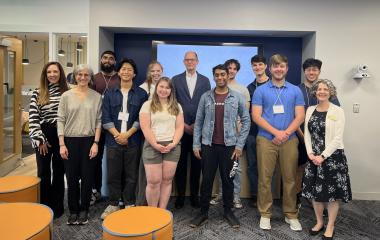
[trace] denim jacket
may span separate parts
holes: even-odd
[[[131,136],[128,140],[128,145],[134,146],[140,144],[142,139],[142,134],[140,130],[139,119],[139,112],[143,103],[148,99],[147,93],[141,88],[134,84],[129,91],[128,96],[128,102],[127,106],[129,117],[127,123],[127,131],[133,126],[139,130]],[[104,96],[102,107],[102,120],[103,128],[107,130],[114,127],[120,132],[121,128],[121,120],[118,120],[118,116],[120,111],[122,111],[123,96],[119,86],[111,89],[107,90]],[[106,130],[106,147],[114,147],[119,146],[114,139],[114,137]]]
[[[226,146],[235,146],[236,149],[242,150],[249,132],[250,126],[250,119],[248,110],[242,96],[237,92],[230,89],[225,100],[224,111],[224,142]],[[194,129],[193,149],[200,149],[202,144],[211,146],[212,142],[215,118],[215,104],[214,89],[212,89],[202,95],[197,111]],[[241,131],[237,134],[237,126],[236,126],[239,116],[242,126]]]

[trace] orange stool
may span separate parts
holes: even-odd
[[[8,176],[0,178],[0,202],[31,202],[40,203],[40,189],[39,191],[40,178],[32,176]]]
[[[167,210],[153,207],[139,206],[141,207],[132,207],[112,213],[103,222],[103,240],[118,240],[122,239],[135,240],[151,240],[155,239],[160,240],[173,240],[173,218],[171,212]]]
[[[2,203],[0,206],[0,239],[10,239],[14,240],[18,239],[39,240],[52,240],[52,230],[53,214],[52,210],[48,207],[44,205],[35,203]]]

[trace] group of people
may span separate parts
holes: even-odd
[[[163,66],[155,60],[148,65],[146,81],[139,87],[134,81],[138,71],[136,64],[132,59],[125,58],[116,64],[115,54],[110,50],[101,54],[100,72],[94,75],[89,65],[78,65],[73,72],[76,85],[69,89],[62,66],[57,62],[48,62],[41,72],[40,87],[33,92],[30,107],[30,135],[36,151],[38,175],[41,179],[41,202],[51,207],[56,217],[63,215],[64,173],[67,177],[69,216],[66,224],[87,224],[89,207],[99,199],[102,179],[102,156],[106,148],[107,186],[109,190],[108,205],[101,216],[102,220],[120,208],[144,205],[166,208],[172,191],[172,184],[174,178],[177,195],[174,208],[182,208],[185,203],[188,158],[190,153],[190,202],[193,207],[200,208],[200,212],[190,222],[190,227],[197,227],[207,220],[210,204],[223,200],[224,218],[235,229],[241,225],[231,208],[242,208],[240,197],[240,161],[245,147],[252,201],[260,213],[260,229],[271,230],[272,202],[272,179],[277,165],[282,179],[282,206],[286,221],[295,232],[303,230],[298,219],[297,203],[301,195],[312,200],[317,222],[309,231],[312,236],[324,231],[323,239],[332,239],[340,201],[347,202],[352,199],[346,158],[343,149],[344,113],[336,96],[336,88],[330,80],[319,79],[322,62],[316,59],[308,59],[302,64],[306,80],[298,87],[287,81],[288,63],[286,56],[278,54],[272,56],[268,65],[264,56],[256,55],[251,58],[252,69],[256,77],[246,88],[235,80],[241,64],[233,58],[212,68],[215,88],[211,89],[209,79],[196,71],[199,60],[196,52],[190,51],[185,53],[183,61],[186,71],[170,79],[162,76]],[[218,200],[211,199],[214,179],[218,171],[221,183]],[[328,211],[328,224],[324,227],[323,212],[326,204]],[[265,73],[268,66],[272,78]]]

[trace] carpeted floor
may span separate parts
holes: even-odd
[[[248,200],[243,200],[244,208],[239,210],[235,210],[235,213],[241,222],[241,228],[236,230],[231,228],[223,219],[222,215],[223,211],[220,206],[211,207],[209,215],[209,221],[197,229],[190,228],[188,224],[190,220],[199,211],[189,206],[189,201],[184,209],[174,210],[173,198],[169,205],[169,210],[173,211],[174,221],[174,232],[175,240],[237,240],[270,239],[276,240],[283,239],[320,239],[322,236],[312,237],[308,236],[308,230],[314,223],[314,213],[311,207],[305,202],[300,211],[300,221],[303,227],[303,232],[293,232],[284,221],[280,206],[274,205],[274,214],[272,220],[272,230],[268,231],[261,230],[258,225],[259,223],[259,215],[256,209],[249,206]],[[353,201],[342,206],[336,224],[335,239],[354,240],[375,240],[380,239],[380,201]],[[90,240],[101,239],[102,235],[102,222],[99,218],[102,212],[106,206],[106,202],[100,202],[91,208],[89,225],[82,226],[66,226],[67,215],[55,220],[53,225],[54,231],[53,240]]]

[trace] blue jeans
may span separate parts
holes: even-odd
[[[248,165],[247,170],[250,186],[251,197],[252,196],[257,196],[258,186],[258,170],[257,165],[256,144],[256,137],[252,135],[248,135],[246,142],[246,156]]]

